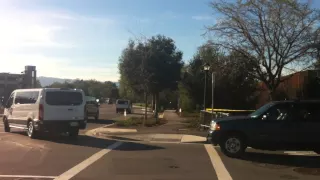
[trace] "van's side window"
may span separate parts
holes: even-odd
[[[38,91],[30,91],[26,92],[18,92],[16,93],[15,104],[32,104],[36,103],[37,99],[38,99],[39,93]]]
[[[14,94],[11,94],[11,95],[7,101],[6,106],[6,108],[10,108],[12,106],[13,102]]]

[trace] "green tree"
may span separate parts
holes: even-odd
[[[135,41],[129,41],[127,48],[123,51],[119,61],[120,78],[126,79],[122,83],[126,83],[132,90],[138,94],[142,92],[144,93],[146,106],[147,106],[147,100],[148,94],[155,94],[157,99],[159,92],[167,88],[173,89],[177,88],[177,82],[180,78],[180,71],[183,64],[182,59],[182,52],[177,50],[173,40],[170,38],[163,36],[159,35],[150,38],[143,42],[141,41],[133,42]],[[156,110],[157,113],[157,107]],[[146,113],[145,116],[146,119]]]
[[[214,108],[245,109],[252,108],[255,104],[255,94],[257,83],[254,79],[249,77],[247,73],[253,70],[247,63],[243,63],[243,59],[239,56],[237,52],[233,52],[227,55],[220,53],[218,48],[206,44],[201,46],[193,58],[185,68],[182,76],[182,80],[179,85],[180,106],[185,111],[199,109],[201,105],[203,108],[204,78],[205,73],[207,73],[206,107],[211,107],[211,101],[212,97],[211,90],[211,72],[215,72],[215,81],[214,104]],[[210,73],[203,71],[204,64],[208,64],[210,67]]]
[[[212,26],[207,27],[207,33],[213,33],[216,38],[212,43],[224,49],[236,51],[246,58],[245,62],[253,66],[253,70],[250,76],[263,82],[269,90],[271,100],[276,90],[276,89],[283,80],[282,75],[284,69],[297,66],[301,69],[308,68],[314,59],[309,55],[316,50],[310,47],[310,43],[313,42],[315,37],[319,37],[319,28],[320,14],[318,9],[311,9],[307,4],[297,0],[246,0],[233,2],[229,2],[222,0],[211,2],[212,9],[221,14],[221,18],[217,23]]]

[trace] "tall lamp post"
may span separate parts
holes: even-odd
[[[204,85],[204,103],[203,101],[204,105],[204,111],[206,111],[206,80],[207,82],[206,77],[207,71],[211,70],[210,69],[210,66],[207,64],[205,64],[203,68],[204,68],[205,77],[204,82],[205,80]]]
[[[211,112],[211,117],[213,120],[214,106],[214,96],[215,82],[215,72],[212,72],[212,97]]]

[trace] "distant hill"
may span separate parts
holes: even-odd
[[[66,79],[62,78],[48,77],[47,77],[42,76],[38,77],[38,79],[43,87],[46,86],[48,86],[54,83],[55,82],[63,83],[63,82],[67,81],[71,81],[71,82],[75,80],[76,79]],[[119,84],[118,82],[113,82],[118,86],[119,88]]]
[[[46,86],[53,84],[55,82],[64,83],[62,82],[69,81],[74,81],[71,79],[55,78],[53,77],[45,77],[41,76],[39,77],[38,78],[38,79],[43,87]]]

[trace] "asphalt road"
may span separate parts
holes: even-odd
[[[81,132],[78,140],[72,140],[66,137],[56,136],[52,136],[34,140],[27,137],[24,132],[18,131],[11,133],[4,133],[2,125],[0,125],[0,179],[14,179],[18,180],[27,179],[83,179],[142,180],[213,180],[217,179],[224,180],[232,179],[237,180],[257,179],[266,180],[294,180],[298,179],[305,180],[318,180],[320,177],[320,172],[315,171],[320,167],[320,157],[316,155],[304,153],[300,154],[293,152],[271,152],[248,149],[246,155],[241,159],[234,159],[225,157],[220,151],[220,149],[209,144],[181,144],[165,143],[127,142],[118,142],[111,140],[100,139],[83,135],[84,131]],[[112,105],[101,106],[101,118],[98,122],[93,120],[88,123],[88,129],[93,129],[111,123],[110,119],[117,116]]]

